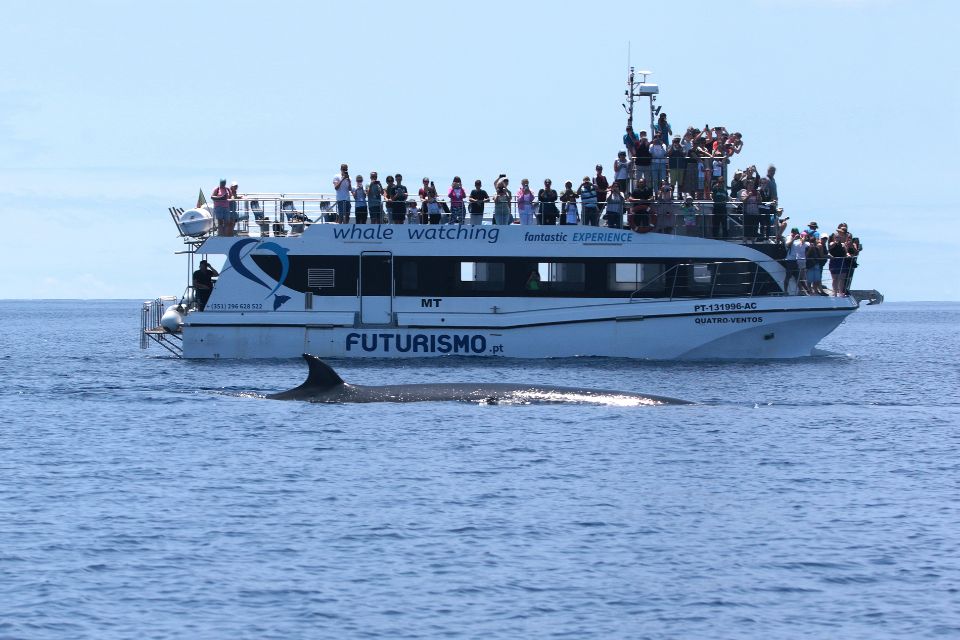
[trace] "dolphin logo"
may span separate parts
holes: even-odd
[[[289,264],[288,249],[273,242],[266,242],[255,248],[267,250],[273,253],[279,258],[281,265],[281,273],[276,285],[272,287],[261,279],[243,264],[241,253],[243,248],[252,244],[260,244],[259,240],[252,238],[248,238],[237,242],[229,249],[228,258],[231,265],[239,274],[265,288],[270,289],[264,299],[274,295],[273,310],[277,310],[282,305],[290,299],[290,297],[276,293],[283,284],[289,272]]]

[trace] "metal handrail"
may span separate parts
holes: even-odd
[[[298,235],[310,224],[336,224],[336,195],[321,193],[269,193],[249,192],[234,200],[239,218],[236,231],[241,235],[248,235],[252,228],[259,228],[262,235],[269,235],[271,227],[282,230],[282,234]],[[710,200],[693,201],[699,210],[692,214],[682,208],[683,202],[652,199],[643,203],[649,211],[658,215],[657,232],[680,236],[713,238],[714,203]],[[758,204],[758,214],[744,214],[741,201],[734,199],[723,205],[726,213],[725,234],[718,237],[728,240],[756,240],[762,242],[780,242],[780,210],[775,201]],[[543,202],[535,198],[531,203],[534,214],[540,215],[540,204],[554,204],[562,216],[563,203],[558,201]],[[390,223],[388,210],[389,200],[381,199],[382,224]],[[412,211],[411,202],[419,212],[423,202],[418,197],[408,194],[407,207]],[[484,220],[491,221],[491,213],[495,211],[496,202],[484,203]],[[632,202],[626,201],[621,215],[624,222],[630,221]],[[515,217],[518,209],[516,196],[509,200],[510,215]],[[680,216],[692,216],[693,225],[682,224]],[[351,216],[355,215],[356,202],[351,200]],[[437,197],[439,203],[449,204],[449,198]],[[598,202],[599,211],[605,211],[606,202]],[[582,203],[575,203],[582,214]],[[465,199],[464,204],[469,208],[470,202]]]
[[[771,273],[766,269],[761,269],[763,264],[782,265],[782,261],[773,259],[755,261],[751,260],[706,261],[692,260],[670,266],[651,280],[641,283],[630,295],[629,302],[633,303],[638,296],[645,290],[655,287],[658,282],[662,282],[664,291],[667,287],[667,278],[671,276],[669,300],[679,299],[676,295],[676,288],[681,268],[691,268],[695,265],[705,265],[711,270],[710,292],[708,298],[725,297],[723,293],[717,294],[717,286],[728,286],[719,282],[721,276],[731,274],[722,274],[721,269],[726,266],[737,265],[749,265],[752,270],[748,281],[732,283],[740,287],[750,284],[749,293],[742,293],[732,294],[738,297],[761,297],[775,295],[786,295],[782,288],[782,283],[774,281],[778,288],[776,292],[761,293],[757,290],[761,273]],[[684,300],[690,296],[683,296]]]

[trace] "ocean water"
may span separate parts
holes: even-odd
[[[469,360],[332,362],[346,380],[361,384],[443,381],[523,381],[620,389],[674,396],[698,402],[692,406],[498,405],[459,403],[324,405],[266,400],[260,394],[291,388],[306,376],[302,362],[178,361],[156,346],[142,353],[138,346],[139,301],[3,301],[0,344],[0,638],[851,638],[960,637],[960,303],[888,304],[860,309],[821,344],[824,355],[791,362],[653,363],[598,359],[551,361]]]

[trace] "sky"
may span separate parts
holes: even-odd
[[[454,174],[488,184],[501,172],[539,184],[545,179],[578,181],[600,162],[611,172],[626,120],[622,105],[628,64],[651,71],[660,88],[659,103],[675,130],[708,124],[743,132],[745,144],[734,168],[775,163],[781,203],[794,224],[817,220],[823,230],[845,220],[864,245],[855,286],[881,290],[888,301],[960,300],[955,272],[958,207],[949,190],[960,183],[960,162],[948,141],[960,111],[956,72],[960,51],[956,31],[960,2],[912,0],[689,0],[683,3],[431,2],[382,3],[270,2],[6,2],[0,64],[0,210],[8,238],[0,257],[0,298],[150,298],[184,293],[187,272],[167,206],[192,206],[201,187],[208,195],[220,177],[238,180],[242,191],[328,191],[342,161],[355,173],[403,173],[414,186],[423,175],[447,185]]]

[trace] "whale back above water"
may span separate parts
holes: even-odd
[[[319,403],[421,402],[432,401],[448,401],[502,403],[575,403],[635,406],[649,406],[690,403],[676,398],[628,392],[547,385],[499,383],[434,383],[373,386],[347,384],[335,370],[318,357],[310,354],[302,354],[310,370],[304,383],[290,390],[268,395],[268,399],[305,401]]]

